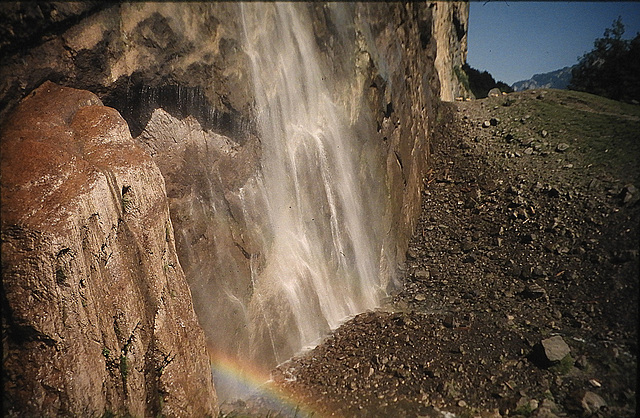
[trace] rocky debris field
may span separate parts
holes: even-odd
[[[225,416],[272,416],[299,415],[361,417],[500,417],[507,416],[538,417],[573,416],[636,417],[640,193],[640,177],[637,159],[640,154],[640,108],[581,93],[556,90],[538,90],[443,106],[433,142],[432,168],[425,179],[423,213],[410,246],[403,272],[403,287],[380,311],[363,313],[347,322],[316,348],[278,367],[272,374],[276,385],[311,408],[292,411],[275,411],[260,399],[222,410]]]

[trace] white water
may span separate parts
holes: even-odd
[[[243,196],[247,204],[264,204],[267,215],[266,224],[261,226],[264,263],[251,269],[253,292],[248,308],[250,344],[249,349],[253,361],[270,366],[282,362],[303,347],[317,341],[346,317],[376,307],[383,293],[380,269],[381,243],[376,242],[375,223],[381,220],[382,203],[364,200],[377,193],[366,193],[367,181],[357,146],[358,139],[349,123],[349,111],[334,103],[327,81],[332,77],[324,72],[312,31],[313,26],[308,14],[309,5],[294,3],[247,3],[241,5],[246,41],[245,49],[251,60],[252,79],[255,91],[255,107],[262,149],[260,196]]]

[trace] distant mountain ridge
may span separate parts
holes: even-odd
[[[575,67],[576,66],[570,66],[547,73],[539,74],[535,74],[531,79],[518,81],[512,84],[513,91],[521,91],[529,89],[542,88],[566,89],[571,79],[572,71]]]

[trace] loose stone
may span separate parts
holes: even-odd
[[[420,269],[416,271],[414,275],[417,279],[428,279],[430,276],[430,274],[428,270],[424,269]]]
[[[581,399],[581,405],[585,413],[590,414],[594,414],[603,407],[607,405],[603,398],[597,394],[589,391],[584,393]]]
[[[542,340],[541,344],[544,350],[544,353],[547,359],[552,362],[556,362],[561,360],[570,354],[570,348],[563,339],[559,336],[555,336],[550,338]]]

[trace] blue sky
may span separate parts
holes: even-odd
[[[517,81],[530,78],[535,74],[548,72],[576,64],[580,56],[592,50],[595,39],[603,36],[604,30],[610,27],[613,21],[620,15],[625,26],[624,38],[633,38],[640,29],[640,2],[537,2],[493,0],[487,2],[483,1],[472,1],[470,7],[467,61],[471,67],[491,73],[495,79],[511,84]]]

